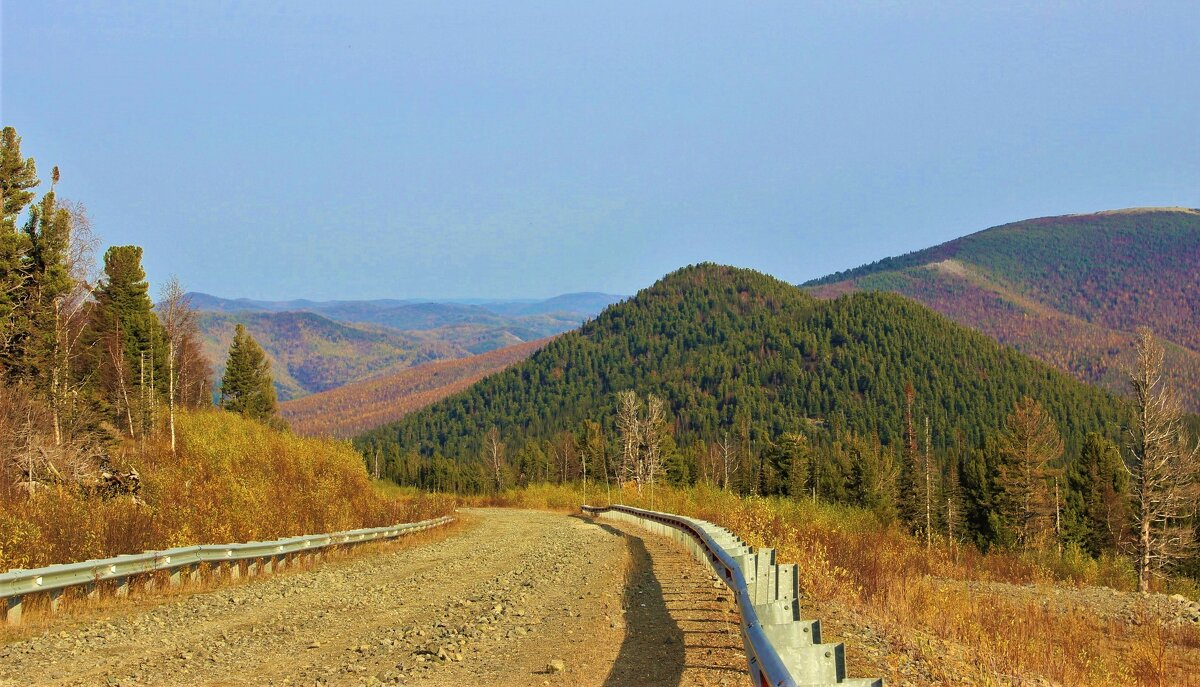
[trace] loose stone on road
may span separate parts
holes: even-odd
[[[0,646],[0,686],[35,685],[604,685],[742,685],[746,677],[734,609],[706,569],[672,543],[629,526],[540,512],[489,509],[466,511],[463,531],[432,543],[335,560],[310,571],[279,575],[146,607],[115,606],[108,619],[60,623],[39,636]]]

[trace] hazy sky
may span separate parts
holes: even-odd
[[[18,129],[44,176],[60,164],[63,195],[85,202],[105,243],[145,245],[147,270],[155,284],[175,273],[188,288],[230,296],[281,298],[542,296],[583,289],[630,294],[678,266],[706,260],[753,267],[795,282],[1009,221],[1037,216],[1146,205],[1200,205],[1200,3],[998,3],[874,3],[524,2],[71,2],[3,0],[1,118]]]

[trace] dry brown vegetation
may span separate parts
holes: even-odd
[[[369,429],[392,422],[466,388],[475,382],[529,357],[551,340],[540,339],[461,359],[432,362],[373,379],[358,382],[283,403],[279,409],[295,431],[308,436],[350,437]]]
[[[12,475],[0,474],[0,571],[194,544],[259,540],[405,522],[444,514],[453,509],[454,499],[395,489],[383,490],[369,479],[360,455],[344,442],[297,437],[230,413],[207,411],[182,414],[178,419],[178,453],[172,457],[167,439],[127,440],[112,453],[112,462],[137,471],[142,486],[137,498],[125,495],[110,498],[82,492],[70,481],[29,490],[16,485]]]
[[[1169,598],[1128,593],[1137,582],[1127,563],[1116,559],[1093,560],[1003,551],[985,555],[967,545],[938,542],[927,552],[923,543],[893,527],[884,527],[867,511],[803,500],[745,498],[713,488],[657,489],[653,498],[630,491],[544,486],[509,492],[488,500],[494,504],[562,510],[611,501],[699,517],[729,527],[755,546],[776,546],[780,560],[799,564],[807,614],[828,619],[836,639],[846,641],[854,673],[883,675],[891,684],[942,685],[1060,684],[1067,685],[1195,685],[1200,671],[1200,630],[1168,616]]]

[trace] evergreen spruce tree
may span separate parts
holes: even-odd
[[[57,362],[59,319],[61,302],[72,290],[73,282],[68,263],[71,238],[72,218],[69,210],[57,203],[54,191],[50,191],[31,209],[29,218],[23,229],[28,250],[23,271],[23,285],[18,303],[17,366],[22,376],[33,379],[39,387],[48,386],[50,378],[50,370]]]
[[[1129,497],[1129,477],[1118,446],[1098,433],[1091,433],[1086,436],[1080,455],[1069,465],[1066,476],[1067,493],[1066,508],[1067,538],[1076,543],[1093,556],[1097,556],[1104,552],[1115,552],[1127,533],[1131,515]]]
[[[145,274],[141,265],[142,249],[137,246],[113,246],[104,255],[104,279],[96,291],[96,306],[89,338],[99,367],[103,372],[100,383],[110,404],[131,435],[143,433],[152,425],[156,408],[167,383],[165,334],[153,310]]]
[[[221,386],[221,408],[258,420],[271,420],[276,411],[276,395],[270,373],[270,364],[263,350],[241,324],[237,324]]]
[[[39,184],[33,159],[22,157],[20,147],[21,140],[12,127],[5,127],[0,134],[0,371],[10,378],[13,364],[18,355],[17,332],[21,329],[16,322],[19,314],[18,304],[23,287],[26,257],[28,253],[28,237],[17,228],[17,219],[32,200],[34,193],[30,190]]]

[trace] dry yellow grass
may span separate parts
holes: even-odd
[[[931,550],[896,528],[882,526],[865,511],[804,501],[742,497],[701,486],[686,490],[658,489],[653,500],[627,491],[610,493],[613,501],[702,518],[731,528],[754,546],[775,546],[781,561],[798,563],[807,606],[819,617],[839,610],[839,624],[854,653],[854,631],[865,628],[886,638],[888,647],[854,668],[858,673],[884,675],[894,684],[933,684],[1194,685],[1200,672],[1200,633],[1194,626],[1172,625],[1159,615],[1125,618],[1088,606],[1085,592],[1098,583],[1126,589],[1131,582],[1127,566],[1120,560],[1094,561],[1048,554],[1038,557],[1001,552],[984,555],[967,545],[936,544]],[[490,499],[496,505],[559,509],[609,502],[604,488],[534,487]],[[901,670],[902,665],[923,665],[926,670],[918,677]],[[1076,603],[1055,603],[1062,596],[1081,599]],[[1009,587],[1034,583],[1037,587]]]
[[[179,450],[173,457],[164,441],[123,444],[119,460],[134,466],[142,476],[142,504],[126,498],[105,500],[83,497],[70,487],[43,489],[31,497],[7,484],[0,485],[0,571],[201,543],[219,543],[267,539],[397,523],[441,515],[454,509],[454,498],[378,488],[367,475],[361,456],[345,442],[301,438],[228,413],[212,411],[186,414],[179,418]]]

